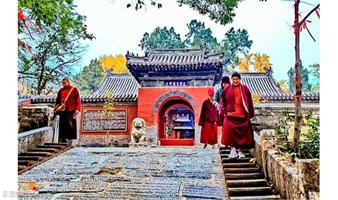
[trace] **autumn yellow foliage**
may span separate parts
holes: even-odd
[[[265,54],[255,53],[253,54],[248,54],[243,58],[239,58],[238,69],[239,67],[239,72],[249,72],[251,67],[257,72],[265,72],[265,69],[270,69],[272,64],[271,64],[269,60],[269,56]]]
[[[249,72],[250,68],[250,66],[253,64],[252,59],[252,55],[254,54],[248,54],[243,58],[239,58],[239,65],[238,63],[239,72]]]
[[[288,89],[286,85],[286,80],[282,80],[278,82],[278,87],[285,93],[290,93],[289,87]]]
[[[256,93],[252,94],[252,100],[254,104],[256,104],[260,102],[260,94]]]
[[[269,56],[265,54],[261,55],[259,54],[261,53],[257,53],[255,54],[254,55],[254,68],[256,72],[265,72],[265,69],[269,69],[271,68],[271,64],[269,60]]]
[[[111,55],[104,55],[99,58],[100,64],[104,72],[105,71],[112,69],[113,71],[113,73],[123,73],[128,72],[127,65],[126,66],[127,61],[125,57],[122,55],[113,56]]]

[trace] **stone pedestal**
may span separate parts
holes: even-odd
[[[136,148],[141,147],[148,147],[148,142],[146,141],[144,142],[139,142],[137,143],[133,142],[129,142],[129,147],[138,147]]]

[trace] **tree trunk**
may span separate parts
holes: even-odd
[[[301,124],[301,117],[302,119],[301,110],[301,101],[302,97],[301,90],[302,92],[301,75],[301,70],[300,49],[299,45],[300,41],[300,33],[299,12],[299,6],[300,0],[296,0],[294,5],[295,17],[294,25],[295,41],[295,94],[294,98],[295,108],[295,123],[294,128],[293,143],[293,149],[297,156],[298,154],[299,156],[299,144],[300,140]]]

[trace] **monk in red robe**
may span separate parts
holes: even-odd
[[[238,72],[234,72],[231,77],[232,83],[229,87],[225,88],[222,94],[222,106],[226,114],[224,120],[223,124],[222,137],[221,144],[232,147],[228,158],[237,158],[235,157],[243,158],[245,157],[244,152],[243,154],[242,149],[247,149],[254,148],[254,144],[253,131],[250,119],[254,116],[254,110],[253,103],[250,90],[246,85],[241,84],[240,80],[241,76]]]
[[[65,102],[66,107],[65,111],[60,111],[56,114],[60,115],[59,134],[59,142],[67,142],[70,146],[72,142],[72,139],[77,139],[77,132],[76,119],[79,114],[80,114],[81,108],[81,102],[80,95],[76,87],[72,86],[68,78],[64,78],[62,81],[63,86],[58,92],[56,100],[56,106],[60,105]]]
[[[215,93],[213,88],[209,88],[208,90],[208,94],[209,98],[204,101],[202,105],[200,117],[198,125],[201,126],[201,135],[200,142],[205,144],[204,147],[205,149],[207,146],[207,144],[213,145],[213,148],[216,148],[216,144],[218,143],[217,134],[218,136],[218,126],[221,126],[221,122],[219,116],[217,108],[213,103],[213,98]]]

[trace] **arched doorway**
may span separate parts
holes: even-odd
[[[195,116],[194,111],[190,103],[181,97],[171,97],[164,101],[160,107],[158,114],[158,125],[159,129],[158,131],[159,135],[160,145],[194,145],[195,131]]]

